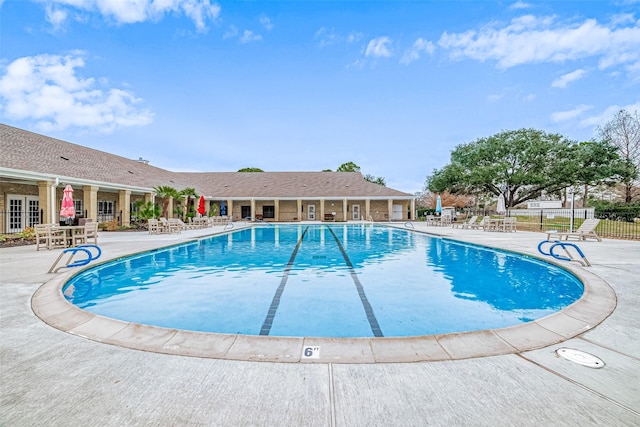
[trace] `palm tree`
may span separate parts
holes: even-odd
[[[195,198],[193,199],[195,204],[195,200],[198,196],[198,195],[195,190],[195,188],[189,187],[184,189],[179,192],[179,196],[184,197],[186,197],[186,205],[184,210],[183,211],[183,220],[186,221],[187,214],[188,214],[192,207],[191,204],[191,197]]]
[[[168,216],[168,207],[171,198],[175,199],[179,197],[179,192],[175,188],[168,186],[159,186],[154,188],[154,191],[157,196],[163,199],[162,208],[162,215],[160,216],[167,218]]]

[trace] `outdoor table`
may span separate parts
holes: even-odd
[[[504,218],[491,218],[488,225],[484,227],[484,231],[501,231],[505,228],[503,227],[504,219]]]
[[[76,236],[80,234],[84,234],[85,230],[85,225],[79,226],[80,225],[74,226],[64,226],[54,225],[51,229],[58,230],[64,230],[66,235],[65,239],[66,243],[65,247],[76,247]]]

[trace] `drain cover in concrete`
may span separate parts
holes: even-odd
[[[593,355],[579,350],[568,348],[561,348],[555,351],[558,355],[568,360],[588,367],[595,368],[601,368],[605,366],[604,362],[599,358]]]

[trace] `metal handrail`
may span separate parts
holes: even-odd
[[[582,251],[576,244],[567,242],[562,242],[558,240],[550,241],[552,240],[543,240],[538,245],[538,249],[540,253],[546,256],[551,256],[556,259],[560,260],[580,263],[581,265],[586,267],[592,265],[590,263]],[[581,259],[575,259],[566,247],[573,248],[577,252]],[[567,256],[563,256],[555,253],[553,249],[557,247],[561,247]],[[543,245],[547,243],[551,243],[548,253],[542,250]]]
[[[99,258],[101,255],[101,249],[97,245],[91,244],[84,244],[76,247],[68,248],[63,250],[49,270],[48,273],[56,273],[63,268],[69,268],[83,266],[88,264],[92,261]],[[71,253],[65,265],[56,268],[57,264],[66,253]],[[82,252],[86,254],[87,258],[71,261],[77,252]],[[97,252],[95,257],[89,249],[95,249]]]

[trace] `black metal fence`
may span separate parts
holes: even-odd
[[[584,211],[580,211],[580,214],[576,214],[567,216],[548,215],[542,209],[538,215],[519,215],[518,210],[507,212],[507,216],[515,216],[517,219],[518,229],[525,231],[546,231],[550,230],[567,231],[578,229],[584,220],[588,218]],[[598,212],[597,210],[592,217],[600,220],[595,231],[599,236],[607,238],[620,239],[640,240],[640,219],[633,217],[626,220],[609,211]]]
[[[22,232],[25,228],[32,227],[37,224],[47,223],[51,221],[44,218],[44,209],[29,211],[26,210],[20,211],[13,210],[9,211],[0,211],[0,234],[8,235]],[[118,212],[120,213],[98,214],[97,222],[102,223],[117,220],[119,227],[123,222],[123,211]],[[75,219],[66,221],[61,221],[67,224],[77,224],[79,219],[87,216],[86,210],[83,215],[77,215]]]
[[[542,232],[552,230],[564,231],[575,230],[588,218],[596,218],[601,220],[595,230],[598,235],[605,238],[635,240],[640,240],[640,214],[633,208],[605,210],[564,209],[562,214],[558,214],[558,209],[526,211],[516,209],[507,211],[506,216],[517,217],[517,230],[525,231]],[[464,221],[473,215],[477,215],[481,219],[484,215],[499,216],[494,212],[469,210],[458,216],[457,221]]]

